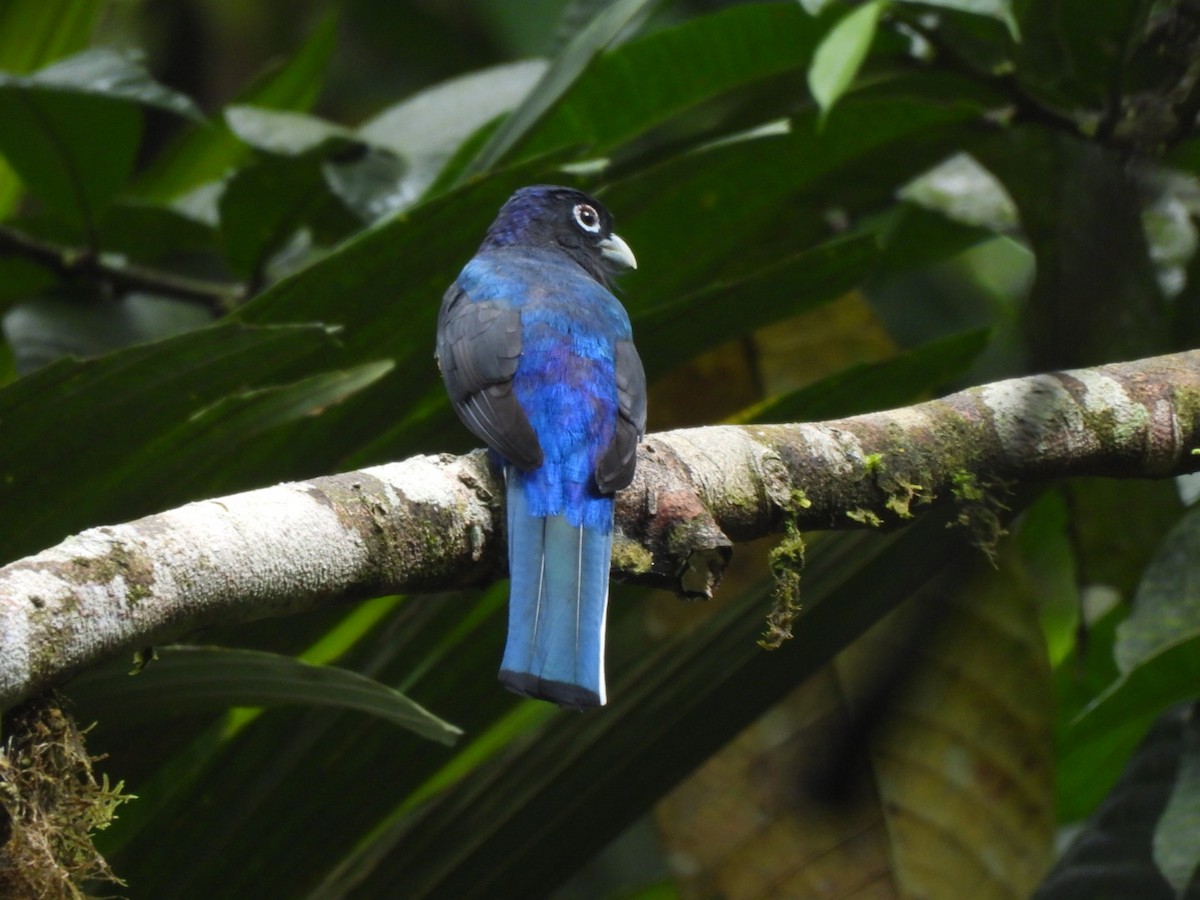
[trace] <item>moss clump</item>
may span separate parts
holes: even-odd
[[[792,626],[801,611],[801,578],[805,563],[805,544],[796,520],[799,511],[812,506],[802,490],[794,490],[791,495],[790,514],[786,520],[784,537],[770,553],[769,562],[775,583],[774,600],[772,607],[766,618],[766,630],[757,643],[765,650],[775,650],[793,636]]]
[[[624,575],[635,574],[644,574],[651,571],[653,560],[652,554],[641,544],[618,535],[614,538],[611,562],[614,569]]]
[[[3,722],[5,739],[0,747],[0,896],[50,899],[87,897],[81,886],[90,880],[122,884],[92,844],[92,834],[110,825],[117,807],[133,797],[122,793],[122,783],[111,788],[105,776],[98,783],[91,768],[95,759],[87,754],[82,734],[51,695],[26,702],[5,714]]]
[[[910,519],[914,517],[911,507],[915,503],[919,504],[927,501],[924,495],[925,488],[921,485],[907,481],[901,478],[895,478],[895,492],[889,494],[885,506],[902,519]]]
[[[997,565],[996,549],[999,542],[1008,532],[1003,525],[1002,514],[1011,508],[1003,501],[1012,493],[1011,483],[999,478],[981,479],[973,473],[961,470],[952,476],[952,492],[960,507],[956,520],[948,525],[964,527],[971,533],[975,545],[987,555],[993,566]]]
[[[868,509],[862,508],[856,508],[846,511],[845,515],[851,520],[870,527],[881,527],[884,521],[874,512]]]

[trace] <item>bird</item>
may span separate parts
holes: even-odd
[[[534,185],[518,189],[502,206],[479,248],[444,295],[438,315],[436,357],[450,401],[460,420],[499,457],[504,477],[510,589],[507,638],[498,679],[509,691],[579,710],[607,703],[604,662],[608,593],[614,522],[614,493],[631,484],[646,420],[646,377],[633,341],[629,315],[612,290],[612,276],[637,264],[630,246],[613,231],[613,217],[601,203],[582,191],[558,185]]]

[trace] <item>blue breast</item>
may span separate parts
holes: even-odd
[[[461,284],[476,301],[502,302],[522,310],[522,354],[513,381],[515,393],[538,436],[544,455],[544,464],[537,469],[515,475],[523,481],[529,512],[536,516],[565,515],[570,523],[609,532],[612,526],[612,498],[596,493],[592,478],[598,458],[611,441],[616,427],[618,404],[615,371],[615,342],[631,338],[628,316],[614,296],[569,259],[549,251],[500,248],[473,258],[460,277]]]

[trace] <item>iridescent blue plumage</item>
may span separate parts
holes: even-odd
[[[636,446],[645,425],[645,381],[625,311],[606,286],[612,268],[635,265],[631,251],[611,230],[610,215],[591,197],[568,188],[540,186],[519,190],[502,209],[480,249],[445,296],[439,317],[438,360],[455,409],[468,427],[504,458],[508,502],[509,562],[511,582],[509,633],[500,678],[512,690],[577,708],[605,703],[603,653],[613,515],[613,492],[629,483],[633,474]]]

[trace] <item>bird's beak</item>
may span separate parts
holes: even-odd
[[[637,262],[632,250],[626,242],[615,233],[599,243],[602,255],[607,261],[621,267],[637,269]]]

